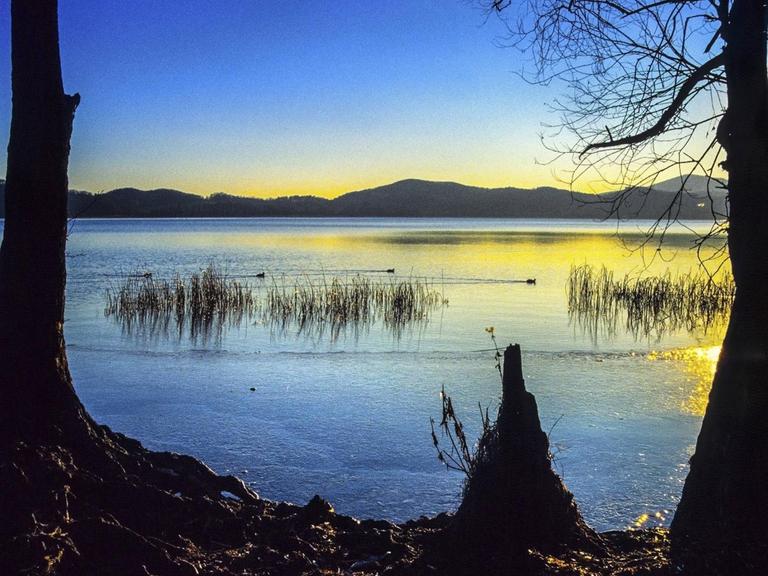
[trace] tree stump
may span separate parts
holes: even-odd
[[[507,567],[519,564],[526,556],[529,549],[544,551],[555,550],[564,546],[593,550],[600,547],[600,538],[582,519],[572,495],[552,468],[548,437],[541,428],[535,397],[526,390],[522,372],[520,345],[510,345],[504,352],[503,386],[502,399],[496,424],[480,440],[474,472],[467,482],[463,500],[452,524],[451,538],[458,544],[463,557],[476,568],[479,560],[486,567]]]

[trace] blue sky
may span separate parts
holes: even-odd
[[[552,167],[535,163],[549,158],[539,141],[542,122],[557,120],[546,112],[545,102],[554,98],[551,89],[527,85],[515,75],[525,61],[516,50],[498,47],[504,28],[462,0],[361,1],[161,0],[60,0],[60,25],[65,89],[82,94],[73,137],[70,177],[71,187],[96,191],[122,186],[171,187],[204,194],[219,191],[262,196],[294,193],[332,195],[406,178],[453,180],[484,186],[556,184]],[[7,139],[10,115],[10,70],[9,3],[4,1],[0,24],[0,133]]]

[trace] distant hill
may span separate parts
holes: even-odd
[[[99,194],[71,190],[69,203],[70,215],[83,218],[104,217],[292,217],[404,217],[549,218],[598,219],[606,217],[618,193],[609,193],[598,196],[545,187],[535,189],[474,187],[452,182],[438,182],[410,179],[375,188],[348,193],[331,200],[310,196],[292,196],[269,199],[248,198],[219,193],[205,197],[170,189],[140,190],[133,188],[122,188]],[[654,219],[667,208],[680,181],[670,180],[656,185],[653,190],[635,192],[630,201],[619,211],[623,219]],[[696,177],[688,181],[679,212],[680,219],[710,219],[711,209],[706,190],[706,178]],[[713,200],[717,210],[724,211],[725,190],[713,190]],[[0,181],[0,217],[4,216],[4,182]]]
[[[690,175],[685,177],[676,177],[655,184],[653,188],[658,191],[667,192],[676,192],[684,184],[686,190],[693,193],[698,194],[705,195],[708,187],[708,177],[701,175]],[[723,193],[716,181],[712,180],[709,184],[710,191],[716,193]]]

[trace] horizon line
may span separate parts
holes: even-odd
[[[598,191],[572,190],[565,181],[562,187],[544,184],[537,186],[529,187],[512,185],[492,186],[485,186],[461,182],[454,180],[433,180],[421,178],[404,178],[376,185],[348,190],[329,197],[320,193],[293,193],[279,194],[267,196],[256,193],[235,193],[222,190],[217,190],[206,193],[188,191],[181,188],[162,186],[147,188],[141,188],[129,185],[95,191],[77,188],[70,188],[70,191],[98,195],[105,194],[119,190],[126,190],[130,189],[145,192],[161,190],[167,190],[207,198],[220,194],[234,197],[265,200],[272,200],[297,197],[306,198],[315,198],[323,200],[333,200],[348,194],[368,191],[408,182],[414,182],[436,184],[449,184],[481,190],[501,190],[508,189],[533,191],[543,189],[560,190],[565,192],[590,195],[597,195],[609,192],[622,190],[627,187],[614,186]],[[662,184],[675,179],[675,176],[655,183]],[[4,183],[6,179],[0,179],[0,183]],[[704,177],[704,175],[695,175]]]

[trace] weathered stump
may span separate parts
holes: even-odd
[[[553,551],[565,546],[590,550],[600,547],[600,538],[582,519],[572,495],[552,468],[548,437],[541,428],[535,397],[525,389],[519,345],[510,345],[504,352],[503,386],[502,400],[496,424],[481,438],[474,472],[467,482],[463,500],[455,516],[449,538],[459,546],[455,548],[468,564],[477,568],[478,562],[490,569],[516,566],[525,561],[528,550]]]

